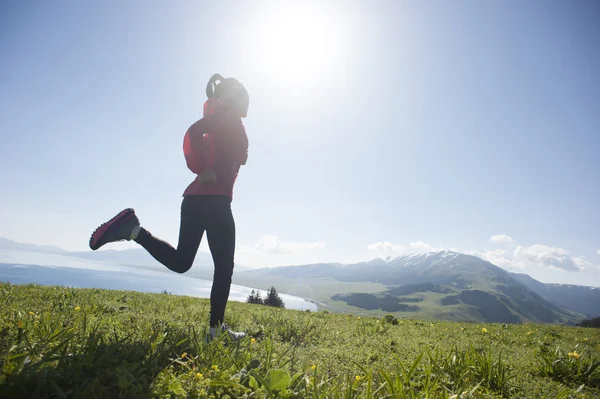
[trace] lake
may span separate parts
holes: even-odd
[[[163,272],[127,267],[105,262],[97,262],[78,259],[63,255],[13,250],[0,250],[0,281],[16,284],[26,284],[31,283],[52,286],[67,286],[79,288],[98,288],[156,293],[166,291],[172,294],[209,298],[212,285],[212,281],[202,280],[171,272]],[[280,293],[287,309],[306,310],[317,311],[316,305],[301,298]],[[229,300],[244,302],[253,289],[251,288],[232,284]]]

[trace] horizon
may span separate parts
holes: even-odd
[[[16,241],[58,246],[70,251],[85,251],[92,230],[124,208],[135,208],[143,226],[160,238],[177,245],[181,195],[194,176],[186,167],[181,148],[185,130],[201,116],[206,82],[215,73],[238,78],[250,92],[250,110],[244,122],[250,142],[248,164],[241,168],[232,203],[237,229],[236,262],[249,267],[340,262],[346,264],[375,258],[444,249],[477,256],[508,271],[525,273],[540,281],[563,281],[571,284],[600,286],[600,188],[599,181],[600,111],[600,3],[592,0],[572,2],[471,2],[445,3],[333,1],[191,2],[164,3],[130,2],[77,3],[9,0],[0,4],[0,86],[5,94],[0,100],[0,235]],[[108,249],[136,248],[135,243],[117,243]],[[199,251],[209,253],[205,239]]]
[[[445,249],[438,249],[428,252],[421,252],[407,253],[396,256],[378,257],[360,260],[356,262],[349,263],[335,262],[320,262],[304,264],[285,264],[279,265],[254,267],[236,263],[237,272],[245,272],[263,269],[268,269],[284,267],[296,267],[311,266],[315,264],[338,264],[343,266],[347,266],[364,263],[367,263],[379,260],[388,263],[401,258],[409,256],[429,255],[430,254],[437,255],[443,253],[451,253],[460,255],[473,257],[485,261],[510,273],[526,275],[544,284],[574,285],[595,288],[600,288],[600,286],[587,284],[576,284],[560,281],[544,281],[544,275],[541,279],[531,275],[524,271],[513,271],[495,264],[476,254],[469,254],[455,250]],[[0,241],[5,240],[9,241],[14,244],[31,246],[41,248],[50,248],[61,251],[57,255],[69,256],[69,254],[95,253],[91,251],[70,251],[60,247],[49,245],[39,245],[31,243],[24,243],[15,241],[5,237],[0,237]],[[107,252],[139,251],[141,254],[146,252],[141,248],[125,248],[119,249],[109,248],[105,248],[94,252],[96,253]],[[197,258],[193,268],[203,267],[207,265],[198,265]],[[103,260],[103,262],[119,265],[119,262]],[[12,250],[27,251],[29,249],[14,249]],[[160,264],[156,262],[157,269],[160,269]],[[555,271],[560,272],[560,268]],[[3,249],[0,245],[0,251]],[[35,252],[35,249],[30,250]]]

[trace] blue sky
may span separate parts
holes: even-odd
[[[248,165],[242,168],[236,187],[233,207],[238,229],[237,261],[256,267],[330,261],[351,262],[415,251],[453,249],[478,255],[508,269],[524,271],[541,280],[600,285],[600,78],[600,3],[593,1],[418,2],[362,1],[289,3],[269,1],[170,2],[146,1],[65,2],[3,1],[0,8],[0,236],[23,242],[57,245],[71,250],[85,250],[91,230],[124,207],[135,207],[144,226],[158,236],[176,243],[181,194],[194,176],[186,169],[181,147],[184,131],[201,116],[205,83],[214,72],[240,79],[250,91],[250,111],[245,123],[250,142]],[[112,248],[127,248],[135,244],[123,243]]]

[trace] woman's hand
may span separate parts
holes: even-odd
[[[210,169],[208,169],[198,174],[199,183],[203,184],[210,183],[216,183],[216,176],[214,172]]]

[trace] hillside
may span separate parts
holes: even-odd
[[[247,331],[249,336],[237,344],[219,340],[209,343],[204,342],[209,301],[190,297],[132,292],[0,284],[3,305],[0,311],[0,357],[3,373],[0,377],[0,398],[68,397],[73,398],[164,398],[251,398],[322,398],[341,397],[364,398],[449,398],[467,391],[477,398],[552,398],[557,397],[588,398],[600,396],[600,375],[597,371],[583,377],[576,371],[600,360],[600,330],[546,325],[465,324],[449,322],[434,323],[283,310],[256,305],[229,303],[227,317],[233,328]],[[548,369],[545,358],[556,364],[554,350],[559,347],[561,371]]]
[[[600,316],[600,289],[591,287],[563,284],[545,284],[538,281],[525,274],[510,273],[511,277],[517,281],[525,285],[535,292],[549,301],[557,305],[570,310],[587,315],[589,317],[596,317]]]
[[[242,282],[256,277],[288,286],[299,280],[306,286],[322,284],[326,279],[332,282],[325,290],[330,296],[316,298],[337,311],[361,312],[373,315],[380,315],[390,312],[402,317],[477,322],[498,322],[515,323],[528,322],[573,324],[583,319],[584,315],[550,301],[512,276],[507,271],[477,257],[446,251],[434,253],[402,256],[394,259],[385,260],[381,259],[349,265],[337,264],[320,264],[262,269],[236,275],[236,280]],[[379,290],[344,290],[344,284],[360,283],[379,284]]]

